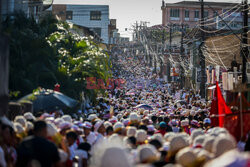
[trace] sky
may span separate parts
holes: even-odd
[[[87,4],[91,5],[95,4],[104,5],[109,5],[110,11],[110,19],[117,19],[117,28],[118,28],[121,35],[121,36],[126,37],[131,37],[132,31],[132,26],[136,21],[140,22],[141,21],[146,21],[151,23],[147,24],[150,26],[158,24],[161,24],[162,20],[162,14],[161,10],[162,0],[54,0],[54,4]],[[210,0],[208,1],[215,2],[219,2],[217,1],[226,2],[241,2],[241,0]],[[178,2],[182,0],[165,0],[165,2],[170,3]],[[126,28],[129,30],[125,31],[125,29]],[[207,1],[209,0],[205,0],[203,1]]]

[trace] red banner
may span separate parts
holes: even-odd
[[[241,135],[240,113],[238,111],[237,113],[229,114],[224,117],[224,126],[239,142]],[[250,130],[250,112],[243,111],[242,115],[243,119],[243,136],[247,136],[246,135]]]

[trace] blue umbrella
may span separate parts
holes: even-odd
[[[138,105],[134,108],[142,108],[146,110],[153,110],[153,108],[149,105],[145,104],[141,104],[139,105]]]
[[[38,91],[34,93],[29,94],[25,96],[19,100],[17,101],[29,101],[33,102],[33,110],[35,111],[39,111],[43,110],[48,111],[52,111],[60,109],[72,108],[76,106],[78,103],[77,101],[59,92],[47,89],[43,89],[40,91]]]

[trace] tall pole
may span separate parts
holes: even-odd
[[[205,39],[205,34],[203,30],[202,32],[203,29],[204,30],[204,1],[202,0],[200,0],[201,4],[201,39],[202,40],[200,45],[199,52],[200,58],[201,74],[200,93],[201,97],[201,98],[205,98],[206,90],[205,91],[206,87],[206,76],[205,67],[206,69],[205,62],[205,58],[202,51],[202,47],[204,43]]]
[[[170,27],[169,34],[169,58],[171,53],[172,47],[172,24],[170,24],[169,27]],[[167,66],[167,77],[169,83],[171,81],[170,72],[170,62],[168,59]]]
[[[246,64],[249,51],[248,50],[248,45],[247,47],[248,43],[248,0],[244,0],[244,5],[243,10],[244,8],[243,15],[243,28],[242,39],[243,37],[242,42],[242,47],[241,51],[242,61],[243,66],[242,67],[242,82],[243,84],[246,83],[247,79],[246,70]]]
[[[184,31],[184,25],[182,22],[181,27],[181,46],[180,51],[182,60],[184,57],[184,49],[183,45]],[[184,74],[183,76],[184,70],[183,68],[180,64],[180,67],[181,71],[180,69],[181,82],[180,80],[181,84],[181,88],[185,87],[184,86],[184,76],[183,78]]]

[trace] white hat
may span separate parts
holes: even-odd
[[[159,155],[155,147],[151,145],[147,144],[143,145],[142,145],[138,147],[138,157],[137,155],[138,159],[137,157],[139,163],[151,163],[159,159]]]
[[[116,117],[115,116],[111,116],[113,117],[109,119],[109,123],[110,121],[113,125],[114,124],[118,121]]]
[[[112,126],[112,123],[108,122],[110,121],[105,121],[104,124],[104,126],[106,129],[110,126]]]
[[[140,118],[138,114],[136,113],[130,113],[129,118],[130,122],[133,121],[139,122],[140,120]]]
[[[56,118],[54,121],[55,124],[58,128],[60,124],[61,123],[65,121],[61,118]]]
[[[60,130],[71,128],[72,124],[68,122],[61,122],[58,127],[60,128]]]
[[[83,127],[89,129],[93,128],[92,127],[92,124],[89,122],[85,121],[83,124]]]
[[[47,133],[48,137],[52,137],[56,135],[58,131],[57,127],[52,123],[51,122],[47,122]]]
[[[164,141],[162,134],[161,133],[157,133],[153,135],[152,138],[153,139],[158,140],[162,145]]]
[[[194,148],[195,147],[199,145],[201,145],[202,146],[206,137],[205,135],[198,135],[200,136],[196,137],[193,143]]]
[[[133,136],[135,136],[136,132],[137,129],[135,127],[129,126],[127,129],[127,135],[128,137]]]
[[[117,147],[110,147],[112,148],[107,148],[104,152],[102,157],[101,160],[100,166],[96,166],[99,167],[132,167],[132,166],[128,158],[124,149]]]
[[[174,136],[170,142],[170,144],[169,151],[174,153],[175,152],[179,150],[188,146],[189,146],[188,142],[187,141],[184,137],[185,136],[177,135],[175,136]]]
[[[113,127],[115,133],[116,132],[117,132],[121,130],[124,126],[121,122],[116,122],[118,123],[115,123]]]
[[[28,113],[24,113],[24,116],[26,120],[36,120],[36,118],[34,116],[31,112],[26,112]]]
[[[91,114],[88,116],[88,120],[92,122],[93,120],[97,118],[97,115],[95,114]]]
[[[26,127],[26,131],[32,130],[34,127],[33,123],[29,121],[28,120],[26,125],[27,125]]]
[[[212,149],[214,141],[215,141],[215,137],[213,136],[208,136],[204,139],[206,140],[203,142],[203,148],[209,152],[212,153]]]
[[[63,114],[62,119],[66,122],[72,123],[72,119],[70,115],[64,115]]]
[[[97,121],[94,126],[94,127],[95,132],[99,131],[98,130],[104,122],[105,121]]]
[[[135,135],[137,142],[144,142],[147,138],[147,132],[144,130],[137,130],[136,133],[136,137]]]
[[[24,127],[18,122],[14,122],[14,131],[18,134],[25,132],[24,131]]]
[[[169,142],[172,138],[173,137],[177,134],[173,132],[169,132],[164,135],[164,139]]]
[[[191,134],[191,138],[192,142],[196,139],[195,138],[199,136],[200,135],[204,135],[204,131],[203,133],[202,129],[196,129],[194,130],[193,130]]]
[[[188,126],[189,124],[189,120],[187,119],[181,121],[181,126],[183,127],[184,126]]]
[[[176,159],[177,163],[183,166],[184,167],[190,166],[195,162],[196,158],[196,157],[192,149],[188,147],[185,148],[179,151],[176,155]]]
[[[236,148],[236,142],[234,138],[230,135],[226,135],[228,136],[220,136],[216,137],[214,142],[212,150],[216,157],[220,156],[221,155],[226,152]]]
[[[19,123],[24,127],[26,127],[26,120],[24,116],[18,115],[20,116],[16,116],[14,120],[14,122],[18,122]]]
[[[228,167],[244,167],[249,166],[249,153],[241,153],[235,149],[229,151],[217,158],[211,161],[209,161],[206,165],[205,163],[205,167],[219,167],[223,166]]]

